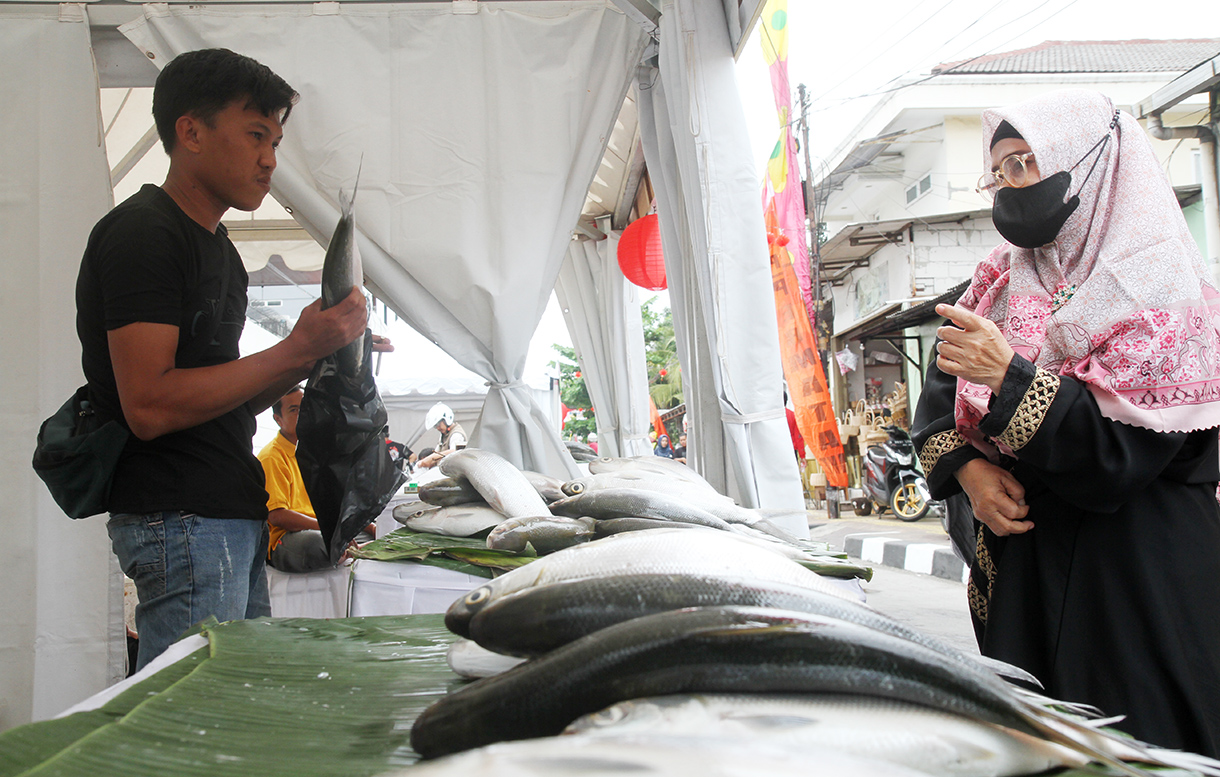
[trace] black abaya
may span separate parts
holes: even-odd
[[[1117,727],[1153,744],[1220,757],[1220,527],[1220,507],[1215,500],[1220,463],[1216,429],[1184,433],[1160,433],[1104,418],[1088,388],[1070,377],[1053,376],[1017,356],[978,430],[1013,446],[1016,457],[1000,461],[1024,485],[1032,531],[1001,538],[979,523],[979,546],[969,585],[970,604],[981,653],[1025,668],[1041,680],[1050,696],[1097,706],[1108,715],[1127,716]],[[932,365],[916,412],[913,436],[934,497],[942,499],[960,490],[953,473],[981,453],[955,431],[953,414],[956,380]]]

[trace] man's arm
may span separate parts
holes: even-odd
[[[316,519],[302,513],[285,508],[271,510],[268,514],[268,522],[272,525],[289,531],[318,530],[319,525]]]
[[[323,311],[319,300],[306,308],[288,338],[261,352],[222,365],[185,369],[174,366],[179,334],[177,326],[143,322],[130,324],[108,332],[108,343],[123,412],[132,433],[143,441],[202,424],[253,400],[261,400],[274,393],[268,405],[309,374],[314,362],[351,342],[364,331],[368,316],[363,294],[354,286],[351,294],[336,306]]]

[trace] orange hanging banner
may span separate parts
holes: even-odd
[[[802,300],[790,254],[785,247],[788,241],[777,226],[774,201],[767,208],[766,217],[782,364],[792,399],[798,427],[826,477],[828,486],[847,488],[848,480],[843,449],[826,379],[817,351],[816,341]]]

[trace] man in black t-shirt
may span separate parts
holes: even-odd
[[[212,615],[222,621],[270,614],[265,574],[267,501],[262,470],[250,447],[255,415],[308,375],[314,361],[349,343],[365,331],[367,313],[362,293],[356,288],[346,300],[323,312],[318,301],[304,310],[288,338],[259,354],[239,359],[238,342],[245,320],[247,273],[220,220],[228,209],[256,210],[268,192],[283,124],[298,96],[284,80],[254,60],[221,48],[185,53],[166,65],[155,83],[152,114],[171,165],[163,186],[147,185],[100,220],[89,238],[76,287],[77,327],[85,373],[98,413],[120,419],[132,432],[110,485],[108,529],[115,553],[137,587],[138,668],[145,665],[194,624]]]

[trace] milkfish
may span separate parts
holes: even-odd
[[[351,293],[353,286],[362,287],[364,282],[361,258],[357,243],[354,222],[354,202],[359,177],[350,199],[340,189],[339,196],[341,215],[333,233],[325,255],[321,280],[322,309],[327,309],[346,299]],[[369,335],[367,330],[360,337],[337,351],[335,357],[339,373],[349,377],[357,377],[363,365],[364,339]]]
[[[484,502],[483,498],[474,486],[464,478],[447,477],[434,480],[419,486],[418,493],[420,500],[433,505],[447,506],[479,502]]]
[[[609,473],[627,470],[645,470],[666,476],[681,479],[697,485],[701,485],[715,492],[715,488],[689,466],[668,458],[651,455],[633,457],[603,457],[589,462],[589,471],[593,474]]]
[[[716,500],[730,504],[734,504],[730,498],[720,494],[709,486],[697,484],[691,481],[670,477],[658,471],[643,469],[624,469],[616,471],[594,474],[562,483],[562,493],[567,496],[573,496],[587,492],[612,488],[636,488],[664,493],[676,496],[688,496],[708,500]]]
[[[944,777],[1013,777],[1087,765],[1091,759],[1073,750],[1016,730],[905,702],[868,696],[812,695],[802,694],[770,695],[733,694],[729,695],[680,695],[628,700],[574,721],[564,734],[617,740],[645,738],[720,739],[810,753],[840,752],[870,757]]]
[[[598,519],[609,519],[623,517],[642,517],[697,524],[729,532],[729,524],[701,507],[691,504],[688,500],[655,492],[624,488],[613,488],[586,492],[559,500],[550,505],[550,512],[569,517],[589,516]]]
[[[491,506],[507,518],[546,516],[552,514],[539,493],[519,469],[502,457],[486,449],[466,448],[443,457],[439,465],[443,474],[453,478],[462,477],[469,481]]]
[[[393,508],[392,513],[393,518],[400,524],[405,525],[412,519],[422,518],[426,514],[436,512],[440,507],[418,502],[397,505]]]
[[[481,534],[495,527],[505,520],[504,516],[487,505],[480,503],[471,503],[443,507],[410,517],[405,522],[406,527],[413,531],[453,537],[470,537]]]
[[[521,663],[523,659],[504,655],[486,650],[470,640],[460,639],[451,644],[446,654],[446,661],[452,671],[462,677],[473,679],[492,676],[503,672]]]
[[[710,531],[676,532],[671,530],[624,535],[556,553],[484,584],[453,604],[445,625],[493,651],[520,656],[540,655],[600,629],[636,617],[688,607],[731,605],[760,606],[819,614],[862,625],[921,644],[953,662],[997,668],[980,656],[969,656],[932,637],[892,619],[855,600],[843,597],[842,590],[801,566],[777,556],[773,551],[743,543],[739,538]],[[1032,681],[1026,672],[1002,665],[998,668]],[[684,561],[671,560],[677,556],[688,556]]]
[[[387,777],[685,777],[700,775],[707,777],[808,777],[831,775],[858,777],[928,777],[928,772],[906,769],[889,762],[838,752],[815,753],[763,748],[755,744],[706,738],[695,740],[640,738],[581,737],[572,735],[495,744],[432,761],[415,764],[402,771],[381,775]]]
[[[579,717],[628,699],[685,693],[827,693],[875,696],[919,705],[1002,726],[1064,745],[1133,777],[1148,777],[1148,773],[1123,762],[1097,746],[1110,736],[1050,710],[1026,702],[993,673],[961,663],[945,661],[943,655],[913,642],[859,625],[817,615],[751,607],[706,607],[658,613],[610,626],[496,676],[480,680],[435,702],[416,719],[411,738],[413,750],[428,759],[496,742],[556,735]]]
[[[481,611],[503,598],[524,590],[564,581],[589,579],[600,580],[630,574],[708,578],[726,578],[734,581],[749,577],[812,590],[846,600],[850,596],[835,584],[785,559],[774,551],[744,542],[729,533],[675,529],[660,529],[614,535],[538,558],[526,567],[500,576],[471,591],[449,606],[444,623],[455,634],[470,638],[469,622]]]
[[[522,469],[522,473],[544,500],[548,503],[559,500],[565,496],[562,490],[563,480],[541,473]]]
[[[595,521],[590,518],[567,518],[555,516],[543,516],[508,519],[496,526],[487,537],[487,545],[489,549],[522,552],[528,543],[540,554],[550,553],[593,539]]]

